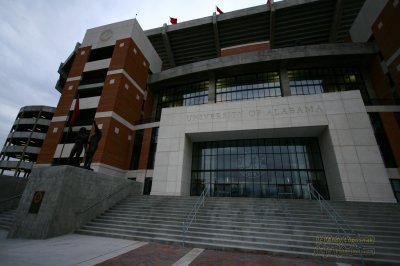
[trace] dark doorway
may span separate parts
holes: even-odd
[[[144,187],[143,194],[146,195],[150,195],[152,183],[152,178],[145,178]]]

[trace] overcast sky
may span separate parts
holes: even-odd
[[[215,10],[216,4],[224,13],[253,6],[265,4],[267,0],[227,0],[218,2],[207,0],[174,0],[164,1],[148,0],[144,1],[130,0],[0,0],[0,142],[0,146],[2,147],[20,108],[27,105],[41,105],[56,106],[61,95],[54,88],[59,76],[57,72],[60,63],[64,61],[72,51],[77,42],[82,42],[86,29],[133,18],[137,15],[137,19],[144,30],[160,27],[169,21],[169,17],[177,17],[179,22],[210,16]]]

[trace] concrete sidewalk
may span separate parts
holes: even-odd
[[[197,248],[183,247],[179,245],[169,245],[154,243],[150,243],[85,235],[71,234],[53,238],[41,240],[17,239],[6,239],[7,231],[0,229],[0,266],[24,266],[37,265],[60,266],[73,265],[86,266],[90,265],[109,266],[119,265],[131,266],[136,265],[171,266],[205,266],[228,266],[232,265],[239,266],[254,266],[267,265],[288,266],[357,266],[361,264],[357,261],[352,263],[341,263],[333,261],[322,260],[318,257],[312,258],[298,258],[260,254],[207,250]],[[386,263],[366,262],[365,265],[372,266],[386,266],[399,264]]]
[[[130,251],[146,244],[142,242],[109,238],[71,234],[53,238],[41,240],[15,239],[7,239],[7,230],[0,230],[0,265],[7,266],[45,265],[52,266],[77,265],[81,266],[94,265]]]

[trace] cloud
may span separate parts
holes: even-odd
[[[159,27],[168,22],[169,16],[177,16],[180,22],[212,15],[215,10],[215,1],[208,0],[200,1],[190,1],[177,0],[165,1],[153,0],[143,1],[121,0],[79,0],[59,1],[37,0],[33,1],[23,0],[1,0],[0,5],[0,114],[0,144],[4,143],[20,108],[27,105],[41,105],[56,106],[60,95],[54,88],[58,77],[57,71],[60,63],[67,58],[75,46],[76,42],[81,42],[87,29],[132,18],[136,17],[144,30]],[[229,0],[217,5],[225,12],[267,3],[266,1],[256,0]]]

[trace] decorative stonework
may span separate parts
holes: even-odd
[[[257,108],[245,110],[235,111],[230,111],[210,112],[195,114],[197,113],[191,113],[186,115],[187,122],[197,122],[195,121],[211,122],[221,120],[239,120],[245,117],[260,119],[265,119],[273,117],[283,117],[293,115],[302,116],[300,115],[315,114],[323,114],[324,110],[321,104],[315,104],[310,103],[302,105],[282,105],[274,107],[264,108]]]
[[[112,38],[113,34],[113,31],[110,29],[106,29],[108,30],[103,31],[100,36],[100,40],[103,42],[105,42]]]

